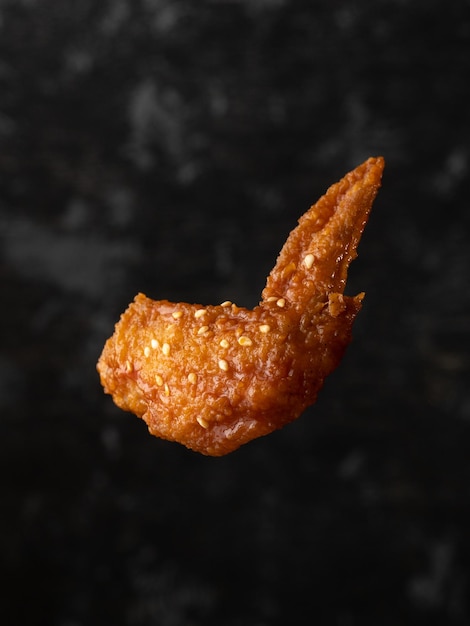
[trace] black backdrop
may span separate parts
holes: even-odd
[[[0,5],[0,340],[1,623],[64,626],[124,625],[205,626],[469,624],[470,616],[470,399],[468,391],[470,319],[469,177],[470,163],[470,2],[409,1],[167,0],[1,0]],[[142,421],[117,410],[99,386],[94,364],[119,315],[139,290],[154,298],[209,303],[230,299],[246,307],[255,304],[282,242],[300,215],[335,181],[369,155],[386,157],[384,182],[350,276],[349,293],[368,292],[347,357],[327,382],[318,402],[295,423],[222,459],[209,459],[149,436]]]

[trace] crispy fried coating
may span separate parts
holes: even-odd
[[[178,442],[205,455],[220,456],[233,451],[243,444],[282,427],[295,419],[314,402],[326,376],[337,367],[350,340],[353,322],[360,308],[364,293],[351,297],[343,296],[349,263],[356,257],[356,250],[380,184],[384,161],[380,157],[369,159],[327,190],[325,195],[300,218],[298,225],[289,235],[267,280],[260,304],[251,310],[227,302],[214,306],[151,300],[142,294],[137,295],[116,325],[114,334],[106,343],[97,366],[105,392],[111,394],[116,405],[139,416],[147,423],[150,433],[161,438]]]

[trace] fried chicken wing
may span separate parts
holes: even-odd
[[[142,294],[137,295],[116,325],[114,334],[106,343],[97,366],[105,392],[111,394],[116,405],[139,416],[147,423],[150,433],[161,438],[178,442],[205,455],[220,456],[233,451],[243,444],[282,427],[295,419],[314,402],[326,376],[337,367],[350,340],[353,322],[361,306],[364,293],[349,297],[344,295],[348,266],[355,257],[358,244],[380,185],[384,161],[380,157],[369,159],[327,190],[325,195],[300,218],[298,225],[289,235],[267,280],[260,304],[251,310],[227,302],[214,306],[151,300]]]

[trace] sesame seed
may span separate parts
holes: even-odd
[[[228,372],[228,366],[229,368],[227,361],[223,359],[222,359],[218,361],[218,365],[220,369],[226,372],[227,370]]]
[[[162,346],[162,351],[165,356],[168,356],[170,353],[170,346],[168,343],[164,343]]]
[[[152,339],[151,342],[151,347],[154,349],[156,349],[158,346],[159,345],[158,340],[154,339]]]
[[[267,298],[267,302],[273,302],[278,300],[278,297],[276,296],[272,296]]]
[[[129,372],[133,371],[133,366],[132,364],[128,359],[125,364],[125,366],[126,372],[131,373]]]
[[[200,425],[202,427],[206,430],[209,426],[209,424],[207,420],[200,416],[196,417],[197,421]]]
[[[227,348],[229,346],[229,342],[225,339],[222,339],[219,343],[219,345],[223,348]]]
[[[193,372],[192,372],[188,374],[188,380],[191,384],[195,384],[197,381],[197,375]]]
[[[203,316],[206,312],[206,310],[204,309],[197,309],[194,314],[194,316],[197,320],[198,319]]]
[[[156,384],[159,386],[162,386],[163,384],[163,380],[161,376],[157,374],[155,377]]]
[[[271,328],[268,324],[262,324],[264,325],[260,325],[259,328],[260,332],[265,333],[266,333],[270,332]]]
[[[232,302],[228,300],[224,301],[220,306],[223,307],[228,307],[232,305]]]
[[[182,311],[176,311],[172,313],[172,317],[175,319],[177,319],[181,318],[183,314]]]
[[[209,327],[207,326],[202,326],[198,329],[197,334],[200,335],[201,335],[205,333],[209,330]]]
[[[146,346],[144,349],[144,353],[145,357],[148,357],[150,354],[150,350],[149,346]]]
[[[238,340],[238,343],[242,346],[250,346],[252,345],[252,341],[249,337],[245,336],[240,336]]]
[[[314,263],[314,255],[312,254],[307,254],[304,259],[303,261],[305,266],[307,269],[311,269]]]
[[[285,306],[286,302],[287,301],[283,298],[281,298],[277,300],[276,304],[281,308],[283,308]]]
[[[164,392],[166,396],[169,396],[170,395],[170,391],[169,387],[167,383],[165,383],[164,388]]]

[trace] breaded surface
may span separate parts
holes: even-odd
[[[325,195],[302,216],[297,227],[290,234],[267,281],[259,306],[250,311],[227,302],[217,306],[154,301],[139,293],[117,324],[114,335],[107,341],[97,367],[105,390],[118,406],[144,419],[152,435],[182,443],[187,447],[207,455],[219,456],[230,452],[247,442],[281,427],[295,419],[314,402],[326,376],[338,365],[351,338],[352,325],[361,305],[363,294],[352,297],[343,296],[349,263],[356,255],[356,249],[380,184],[384,161],[380,157],[369,159],[330,188]]]

